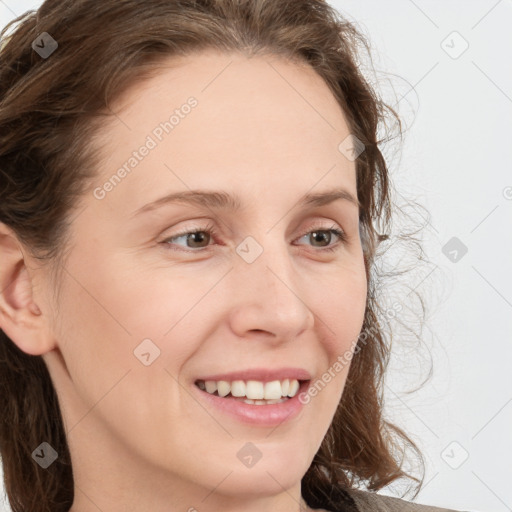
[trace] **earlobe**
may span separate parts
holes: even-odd
[[[54,341],[49,329],[47,319],[35,301],[33,295],[33,277],[27,266],[26,261],[19,242],[13,231],[4,224],[0,222],[0,329],[17,345],[20,350],[32,355],[41,355],[55,348]]]

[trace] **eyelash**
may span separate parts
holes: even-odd
[[[217,232],[212,224],[207,226],[190,230],[184,231],[166,239],[161,242],[164,246],[166,250],[173,250],[191,253],[201,252],[208,249],[207,247],[196,249],[174,249],[169,242],[186,235],[200,233],[207,233],[216,240],[217,236]],[[348,238],[345,232],[334,227],[337,225],[334,225],[330,228],[320,227],[316,227],[307,232],[298,239],[300,239],[309,234],[320,231],[333,233],[339,238],[339,243],[329,247],[321,248],[316,252],[333,252],[341,249],[341,246],[347,242]]]

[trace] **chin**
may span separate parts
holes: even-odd
[[[223,494],[233,496],[242,494],[248,498],[260,498],[264,496],[273,496],[293,487],[299,483],[303,475],[295,469],[290,472],[291,464],[285,467],[276,468],[267,471],[261,469],[258,471],[255,467],[247,471],[234,470],[220,487],[219,491]]]
[[[234,462],[226,464],[222,470],[218,468],[214,473],[218,475],[224,474],[229,476],[222,486],[222,492],[231,495],[243,493],[244,495],[257,497],[266,495],[271,496],[283,492],[283,489],[289,489],[299,483],[309,467],[309,461],[306,461],[304,456],[299,453],[297,449],[291,451],[274,449],[262,447],[261,456],[258,461],[256,453],[252,461],[247,461],[247,467],[235,454]]]

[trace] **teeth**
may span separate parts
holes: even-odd
[[[281,385],[280,381],[276,381],[266,382],[264,389],[264,398],[268,400],[276,399],[280,399],[282,396]]]
[[[277,380],[264,383],[260,381],[256,381],[252,380],[246,381],[239,380],[231,382],[225,381],[198,381],[198,387],[204,390],[213,395],[217,390],[219,396],[224,397],[230,394],[234,397],[247,397],[246,403],[253,403],[257,405],[272,403],[277,403],[281,398],[294,397],[297,393],[300,386],[298,379],[286,379],[281,381]],[[257,403],[263,400],[265,402]]]
[[[241,397],[246,396],[246,386],[244,381],[238,380],[240,381],[233,381],[231,385],[231,394],[235,397]]]
[[[299,382],[296,380],[294,379],[290,381],[290,388],[289,386],[288,396],[293,397],[297,392],[299,388]]]
[[[248,381],[246,387],[246,394],[247,398],[252,399],[265,399],[264,390],[264,385],[262,382],[254,381]]]
[[[217,385],[217,389],[219,396],[223,397],[228,395],[230,393],[231,387],[229,382],[225,381],[218,381]]]
[[[281,398],[283,399],[269,400],[244,400],[244,402],[249,403],[251,403],[255,405],[270,405],[274,404],[281,403],[287,400],[287,398]]]
[[[289,389],[290,381],[289,379],[284,379],[286,380],[281,381],[282,395],[287,397]]]
[[[214,381],[206,381],[205,383],[206,391],[211,394],[213,394],[217,389],[217,383]]]

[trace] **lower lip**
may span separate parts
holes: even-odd
[[[244,402],[211,394],[199,388],[194,384],[191,384],[201,398],[225,414],[230,416],[243,423],[250,425],[274,427],[291,420],[297,416],[304,406],[299,400],[300,393],[307,391],[310,381],[306,381],[301,383],[298,391],[294,397],[290,398],[284,402],[276,404],[262,405],[246,404]]]

